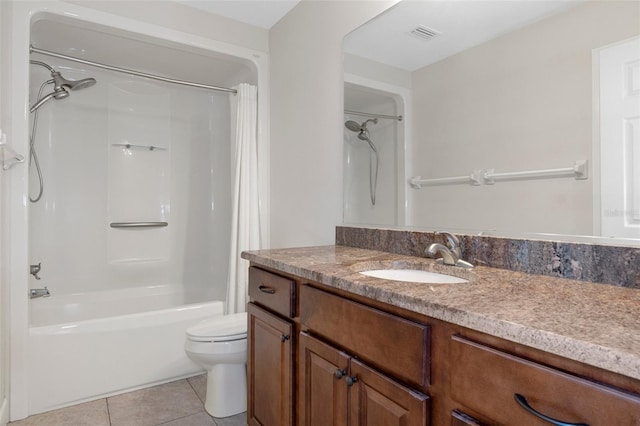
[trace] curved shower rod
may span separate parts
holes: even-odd
[[[344,109],[344,113],[347,114],[375,118],[390,119],[400,121],[404,120],[402,115],[395,116],[393,115],[388,115],[372,113],[368,113]]]
[[[37,53],[48,56],[71,61],[104,69],[150,79],[176,84],[184,85],[197,88],[201,88],[216,91],[226,92],[235,94],[238,92],[234,89],[209,85],[191,82],[137,71],[86,60],[62,54],[55,52],[37,48],[30,44],[30,53]]]

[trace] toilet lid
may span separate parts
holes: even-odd
[[[223,341],[236,340],[246,338],[247,332],[247,313],[236,313],[238,314],[221,315],[209,318],[198,323],[188,328],[186,332],[189,339],[195,341]]]

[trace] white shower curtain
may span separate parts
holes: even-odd
[[[232,162],[231,166],[232,178],[232,221],[227,291],[226,310],[228,314],[232,313],[245,312],[248,299],[248,262],[240,257],[241,251],[260,249],[260,228],[258,182],[257,141],[257,87],[246,83],[233,87],[237,90],[236,96],[230,95],[232,123]]]

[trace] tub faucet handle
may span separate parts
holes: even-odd
[[[38,275],[41,269],[41,263],[40,261],[37,265],[35,264],[30,265],[30,274],[34,276],[36,280],[40,280],[40,278]]]

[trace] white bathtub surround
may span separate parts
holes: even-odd
[[[235,153],[233,157],[232,219],[229,261],[229,270],[227,283],[226,312],[231,313],[245,312],[248,295],[248,262],[240,258],[241,251],[261,249],[260,236],[260,198],[258,180],[259,174],[257,156],[258,152],[257,127],[257,87],[247,84],[241,84],[234,87],[237,91],[237,95],[230,98],[232,110],[236,110],[235,137]]]
[[[66,98],[49,100],[41,109],[36,143],[45,181],[43,199],[37,203],[25,202],[30,179],[25,163],[4,174],[3,206],[3,278],[10,290],[0,309],[10,318],[11,347],[10,404],[11,421],[35,413],[191,375],[203,370],[188,359],[183,349],[185,328],[206,317],[223,314],[226,290],[231,214],[231,112],[226,94],[146,80],[36,54],[29,55],[29,45],[86,59],[228,88],[246,80],[260,87],[259,120],[268,117],[267,53],[223,43],[168,28],[59,1],[11,2],[9,25],[3,27],[3,75],[11,75],[11,91],[3,91],[3,129],[18,152],[28,153],[29,117],[29,92],[51,77],[43,67],[29,66],[29,59],[43,60],[72,80],[94,77],[97,83]],[[113,222],[166,222],[168,226],[156,229],[120,229],[109,226]],[[268,125],[258,122],[261,161],[268,165]],[[52,297],[28,300],[28,288],[49,287]],[[29,275],[29,265],[42,262],[41,281]],[[260,187],[268,188],[268,176],[259,176]],[[154,150],[136,150],[137,146],[154,146]],[[269,239],[263,227],[263,242]]]

